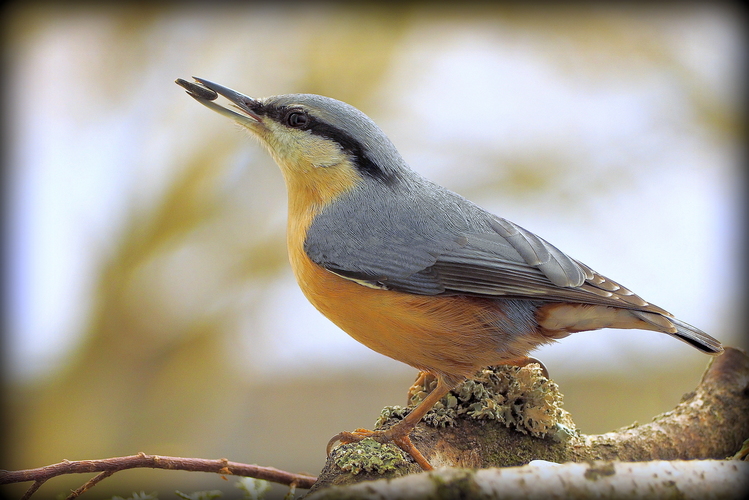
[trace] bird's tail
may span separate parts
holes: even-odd
[[[687,343],[703,352],[708,354],[717,355],[723,352],[723,348],[720,342],[706,333],[700,330],[695,327],[673,317],[661,315],[661,314],[642,311],[632,311],[634,315],[652,325],[657,326],[659,330]]]
[[[679,339],[708,354],[716,355],[722,353],[724,349],[719,341],[695,327],[675,318],[668,318],[671,323],[675,325],[677,332],[670,334]]]

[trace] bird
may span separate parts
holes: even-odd
[[[524,365],[534,360],[527,355],[535,348],[577,332],[607,328],[651,330],[668,334],[712,356],[724,351],[720,342],[559,250],[544,239],[514,223],[490,213],[465,198],[429,180],[410,168],[389,138],[367,115],[345,102],[314,94],[287,94],[255,99],[209,80],[193,77],[193,81],[175,80],[196,101],[243,126],[266,148],[282,171],[288,194],[287,246],[290,264],[301,290],[314,307],[354,339],[377,352],[407,364],[438,380],[436,386],[409,414],[389,428],[375,431],[360,429],[335,435],[328,445],[328,454],[335,442],[352,443],[367,437],[402,448],[425,470],[432,470],[431,464],[411,442],[410,433],[430,408],[451,390],[482,368],[499,365]],[[215,102],[220,95],[226,99],[228,106]]]

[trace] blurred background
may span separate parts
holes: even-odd
[[[234,460],[317,474],[324,463],[326,441],[339,431],[372,426],[383,406],[403,403],[417,371],[359,345],[315,311],[298,290],[287,262],[285,243],[286,197],[282,177],[267,153],[230,121],[198,104],[172,81],[200,76],[253,96],[301,92],[327,95],[353,104],[379,123],[415,170],[547,239],[567,253],[730,345],[743,345],[740,228],[744,228],[742,156],[745,41],[742,13],[724,4],[520,6],[395,4],[346,6],[321,3],[286,4],[70,6],[30,2],[6,5],[4,21],[4,201],[3,469],[31,468],[62,461],[145,453]],[[612,331],[580,333],[537,351],[565,395],[565,404],[583,433],[602,433],[668,411],[696,384],[710,359],[685,344],[654,332]],[[98,495],[158,491],[228,488],[214,475],[143,470],[119,473],[96,487]],[[85,476],[53,479],[41,489],[51,495],[83,484]]]

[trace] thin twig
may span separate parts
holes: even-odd
[[[98,474],[92,478],[79,488],[73,491],[65,500],[73,500],[86,491],[95,485],[99,482],[117,472],[116,470],[108,470]]]
[[[21,500],[28,500],[39,488],[43,483],[44,485],[45,480],[36,480],[27,490],[21,498]]]
[[[121,470],[136,468],[150,468],[218,473],[224,475],[233,475],[261,479],[285,485],[294,485],[308,490],[318,478],[309,475],[292,473],[269,467],[232,462],[226,459],[205,459],[162,456],[140,453],[136,455],[95,460],[65,461],[39,468],[14,471],[0,470],[0,484],[6,484],[30,481],[35,481],[22,498],[26,500],[47,480],[56,476],[68,474],[97,472],[101,473],[90,480],[67,498],[75,498],[86,490],[100,481]]]

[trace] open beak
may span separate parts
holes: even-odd
[[[260,117],[252,108],[257,105],[257,100],[218,84],[201,78],[193,77],[197,83],[189,82],[179,78],[174,82],[185,88],[188,94],[203,105],[239,123],[251,126],[255,126],[262,122]],[[231,101],[233,109],[228,108],[213,102],[220,95]]]

